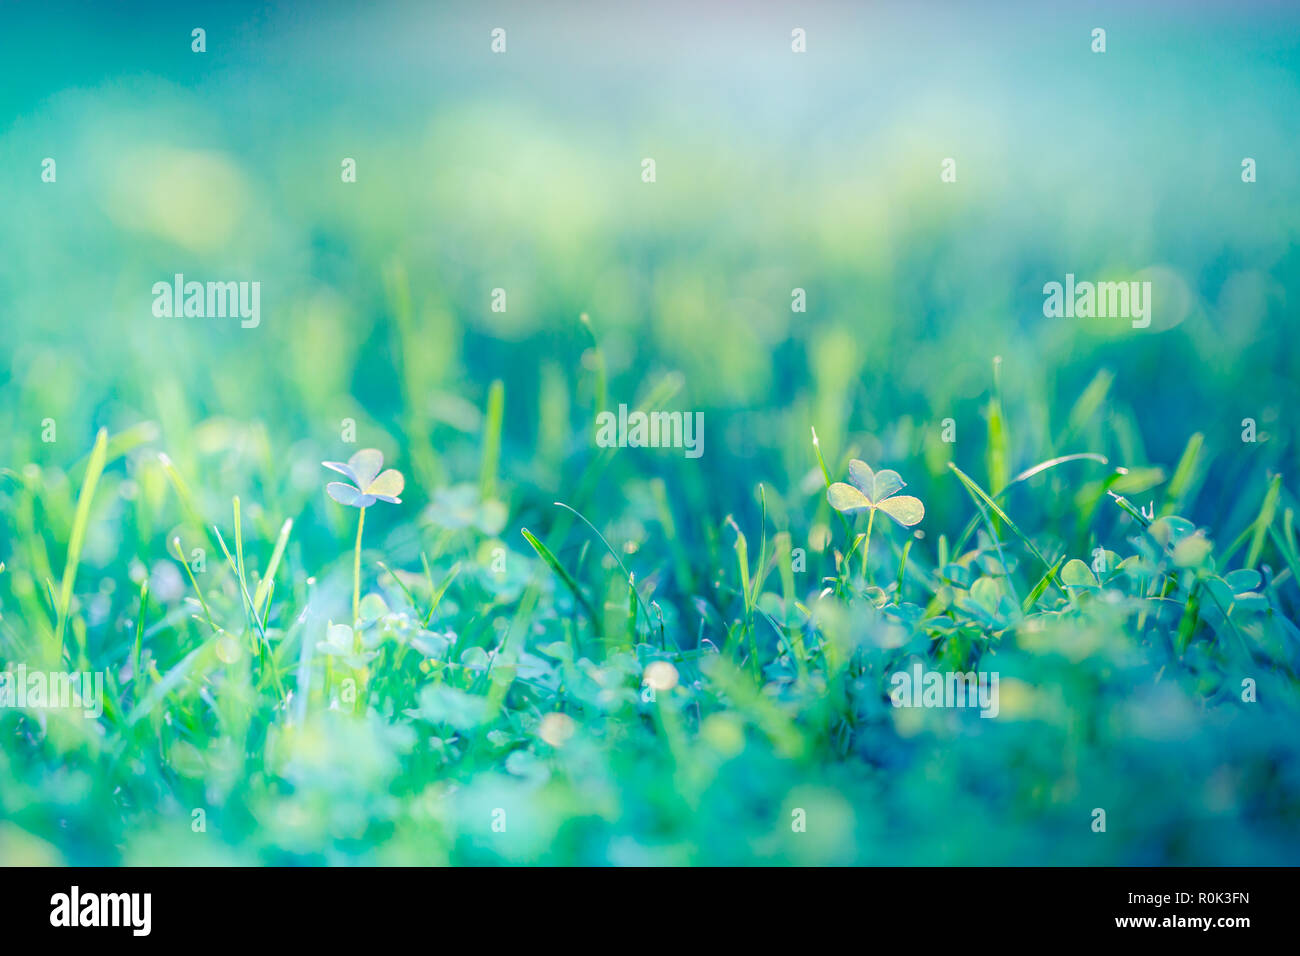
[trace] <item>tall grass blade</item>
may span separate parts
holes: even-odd
[[[57,608],[58,612],[55,637],[59,660],[63,657],[65,636],[76,574],[84,544],[94,492],[105,463],[107,451],[107,429],[101,428],[98,433],[88,462],[77,501],[59,593]],[[84,648],[78,648],[78,658],[84,654]]]

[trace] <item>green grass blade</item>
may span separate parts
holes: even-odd
[[[585,312],[580,315],[580,323],[591,340],[591,353],[592,359],[591,366],[595,380],[593,391],[594,411],[599,412],[608,409],[607,388],[607,375],[604,356],[589,315]]]
[[[653,628],[653,622],[649,610],[645,605],[644,601],[634,585],[632,576],[617,553],[594,525],[583,515],[575,509],[565,503],[556,501],[554,504],[571,512],[587,526],[606,548],[608,553],[612,556],[635,593],[638,603],[645,614],[648,626]]]
[[[254,593],[254,610],[261,609],[261,613],[265,617],[269,609],[271,589],[289,539],[294,521],[290,518],[285,520],[281,528],[269,562],[263,575]]]
[[[484,427],[483,448],[480,476],[480,492],[482,500],[486,501],[495,497],[501,445],[504,411],[504,383],[500,380],[495,380],[490,387]]]
[[[103,466],[110,464],[131,451],[158,438],[159,430],[155,423],[146,421],[139,423],[113,435],[108,439]],[[68,473],[70,480],[84,479],[85,471],[91,460],[92,452],[73,464]]]
[[[1261,556],[1268,529],[1272,525],[1281,489],[1281,474],[1274,475],[1267,491],[1254,527],[1254,532],[1250,547],[1244,567],[1253,569]]]
[[[1078,434],[1081,429],[1094,418],[1104,402],[1114,379],[1114,373],[1107,369],[1100,369],[1072,406],[1068,418],[1067,430],[1057,441],[1058,446]]]
[[[1053,576],[1059,574],[1059,569],[1066,559],[1063,555],[1048,572],[1044,574],[1026,597],[1021,606],[1024,613],[1029,613],[1053,579]]]
[[[377,566],[387,573],[390,576],[407,598],[413,609],[418,612],[418,605],[414,595],[407,586],[403,583],[398,575],[385,563],[381,561],[376,561]]]
[[[461,562],[455,562],[440,587],[432,593],[430,609],[424,620],[424,627],[428,627],[447,590],[461,572]],[[422,552],[422,558],[425,562],[425,570],[431,584],[432,581],[427,562]]]
[[[141,676],[141,665],[144,624],[148,606],[149,592],[149,581],[147,577],[142,581],[139,598],[140,606],[136,624],[136,629],[132,661],[132,680],[134,689],[133,698],[138,701]]]
[[[1143,528],[1149,527],[1152,522],[1140,509],[1136,507],[1124,497],[1108,489],[1107,493],[1116,503],[1121,509],[1125,511],[1128,515],[1141,524]]]
[[[105,463],[107,451],[107,429],[101,428],[97,435],[89,460],[78,497],[59,594],[55,641],[60,659],[63,655],[65,635],[76,573],[85,539],[94,492]],[[79,657],[85,649],[79,648]]]
[[[1198,471],[1204,442],[1204,435],[1198,432],[1190,437],[1171,478],[1167,491],[1166,502],[1161,511],[1162,515],[1176,514],[1180,512],[1186,501]]]
[[[571,591],[590,620],[597,635],[600,636],[602,632],[602,623],[594,608],[574,578],[549,549],[526,528],[520,531],[534,550]]]
[[[995,495],[1007,486],[1010,476],[1010,460],[1009,439],[1002,409],[1001,386],[1001,357],[997,356],[993,362],[994,388],[988,407],[987,420],[988,439],[986,449],[986,463],[989,485]]]
[[[1110,464],[1106,457],[1097,453],[1087,452],[1070,454],[1043,461],[1016,475],[1007,484],[994,498],[1001,499],[1015,486],[1041,473],[1066,463],[1083,460],[1090,460],[1105,464]],[[960,555],[962,549],[980,523],[978,514],[969,522],[951,548],[952,554]],[[940,566],[948,562],[942,561]]]
[[[948,466],[965,486],[972,496],[976,496],[995,514],[999,517],[1045,567],[1053,583],[1065,594],[1070,597],[1063,584],[1061,583],[1054,567],[1041,553],[1028,537],[1018,527],[988,494],[954,464],[950,462]]]
[[[914,539],[909,536],[902,549],[897,578],[897,583],[895,595],[895,601],[901,604],[907,566],[908,558]]]
[[[220,639],[221,634],[215,634],[184,657],[157,683],[149,691],[130,713],[127,718],[128,724],[134,724],[154,710],[166,696],[179,687],[195,669],[203,671],[214,663],[216,642]]]

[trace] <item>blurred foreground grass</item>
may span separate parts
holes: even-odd
[[[101,440],[79,461],[2,472],[8,548],[0,586],[4,659],[34,668],[106,671],[105,715],[96,721],[62,711],[4,709],[0,846],[8,862],[533,862],[560,863],[885,862],[1278,863],[1293,859],[1297,807],[1296,546],[1292,498],[1276,481],[1235,543],[1175,516],[1207,470],[1196,439],[1169,481],[1159,467],[1117,468],[1097,455],[1070,456],[1011,479],[995,500],[958,468],[943,493],[971,522],[909,539],[881,516],[865,570],[860,539],[830,511],[811,442],[812,481],[758,489],[759,521],[706,520],[660,478],[619,481],[621,496],[608,494],[614,450],[592,456],[571,487],[602,528],[497,474],[501,424],[512,403],[505,387],[482,423],[478,480],[408,487],[400,504],[368,507],[357,615],[352,610],[353,557],[345,509],[320,494],[326,476],[313,449],[275,456],[260,426],[204,421],[174,460],[149,424]],[[999,713],[891,708],[888,677],[918,660],[933,670],[999,673]],[[1106,401],[1100,385],[1080,398],[1096,418]],[[844,476],[847,450],[826,466],[829,478]],[[1094,809],[1107,811],[1106,833],[1091,832]],[[520,522],[546,530],[546,542],[520,534]]]

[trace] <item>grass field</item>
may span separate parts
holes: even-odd
[[[768,9],[739,24],[720,11],[491,11],[387,3],[372,10],[150,6],[131,28],[88,5],[66,20],[34,7],[0,11],[6,223],[0,241],[0,667],[0,862],[11,864],[1293,864],[1300,859],[1300,536],[1296,530],[1299,183],[1292,132],[1300,101],[1294,12],[1261,3],[1250,24],[1209,8],[1103,7],[1083,19],[1025,5],[923,18],[905,5],[870,10],[818,3],[797,24]],[[1046,315],[1044,285],[1079,280],[1150,283],[1148,318]],[[96,714],[16,698],[19,672],[40,684],[67,672],[103,680]],[[701,422],[698,446],[630,447],[619,409]],[[203,283],[260,283],[257,315],[189,298],[177,275]],[[963,707],[923,693],[925,675],[977,674],[994,696]],[[1091,51],[1093,18],[1108,28],[1109,50]]]

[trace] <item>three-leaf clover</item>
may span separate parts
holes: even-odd
[[[404,488],[404,476],[394,468],[383,471],[383,453],[376,449],[362,449],[355,454],[345,463],[325,461],[323,465],[350,478],[354,484],[350,485],[342,482],[330,482],[326,489],[330,497],[341,504],[359,508],[357,533],[354,554],[353,628],[359,624],[360,610],[361,548],[366,508],[378,501],[400,504],[399,496]],[[360,653],[360,639],[357,635],[355,652]]]
[[[924,516],[924,507],[920,500],[912,496],[895,494],[906,486],[900,476],[890,469],[876,473],[864,462],[854,459],[849,464],[849,483],[835,482],[828,487],[827,498],[832,507],[843,514],[853,516],[866,512],[868,516],[868,528],[863,538],[863,576],[870,582],[868,561],[872,529],[876,511],[883,511],[901,525],[908,527],[918,524]]]
[[[331,498],[343,505],[366,508],[378,501],[399,504],[404,485],[404,476],[394,468],[382,471],[384,458],[382,452],[376,449],[362,449],[352,456],[347,463],[324,461],[322,465],[348,477],[354,483],[330,482],[325,489]]]
[[[904,488],[905,484],[897,472],[890,470],[875,472],[864,462],[854,459],[849,463],[849,483],[835,482],[828,487],[827,498],[832,507],[844,514],[855,515],[867,512],[882,511],[906,528],[917,524],[924,518],[924,506],[920,500],[910,495],[897,496],[897,492]]]

